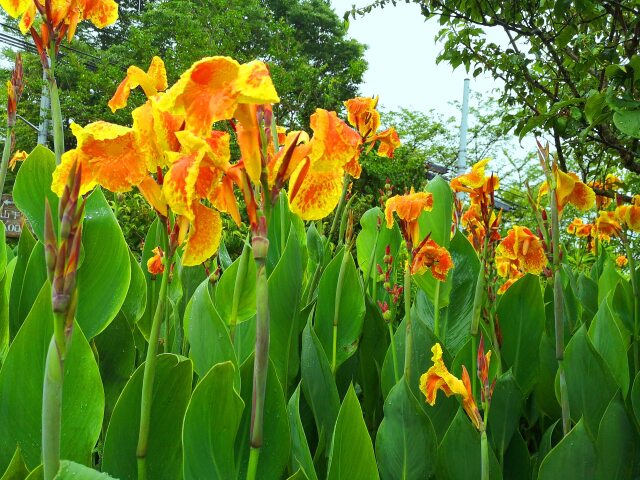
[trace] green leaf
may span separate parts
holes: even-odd
[[[596,478],[609,479],[632,479],[634,463],[629,459],[635,459],[638,448],[637,436],[623,404],[617,395],[609,405],[601,421],[595,446],[597,454],[597,471]]]
[[[481,444],[480,434],[474,427],[471,421],[460,407],[457,413],[438,448],[438,479],[457,480],[477,479],[481,478]],[[490,480],[501,479],[500,468],[492,449],[489,449],[489,464]],[[439,397],[436,402],[443,401]]]
[[[339,412],[334,431],[328,469],[327,480],[340,480],[361,479],[374,480],[379,478],[374,452],[370,437],[364,422],[360,405],[352,385],[350,385]]]
[[[190,346],[189,355],[193,362],[195,371],[201,378],[215,365],[222,362],[231,361],[235,368],[235,388],[240,389],[240,377],[238,365],[234,349],[228,331],[219,315],[213,306],[208,290],[209,279],[206,279],[196,290],[189,304],[185,318],[185,328],[187,328]]]
[[[29,475],[29,471],[22,457],[20,448],[21,447],[17,446],[9,464],[5,471],[0,480],[22,480]]]
[[[102,192],[98,188],[87,198],[82,236],[84,251],[84,259],[77,272],[77,287],[79,295],[76,317],[87,338],[90,339],[102,331],[115,317],[125,301],[129,287],[131,272],[129,250],[117,221]]]
[[[32,250],[24,275],[24,279],[19,301],[18,319],[20,325],[27,316],[42,288],[47,278],[46,266],[44,252],[44,246],[41,242],[37,242]]]
[[[305,398],[313,413],[318,433],[319,443],[328,446],[332,437],[335,424],[340,408],[340,400],[335,382],[325,353],[313,329],[308,324],[303,331],[302,342],[301,367],[302,388]]]
[[[539,366],[539,359],[538,355],[540,342],[544,327],[544,306],[538,276],[526,275],[511,286],[501,298],[498,308],[498,313],[503,339],[501,350],[501,356],[504,362],[512,369],[513,375],[525,396],[533,389],[536,382]]]
[[[363,289],[351,253],[343,251],[339,251],[323,272],[319,285],[314,328],[329,360],[333,356],[333,340],[335,315],[337,310],[337,328],[336,369],[356,352],[363,325],[365,306]],[[342,269],[343,275],[343,282],[341,287],[338,280]],[[337,294],[340,287],[340,296]],[[339,301],[339,305],[335,304]]]
[[[619,131],[633,138],[640,138],[640,110],[618,110],[613,115],[613,122]]]
[[[25,463],[30,468],[35,468],[41,461],[41,431],[42,391],[46,355],[53,332],[53,314],[51,308],[51,286],[46,282],[11,346],[0,374],[0,470],[5,470],[17,445],[20,445]],[[99,372],[93,352],[77,323],[73,330],[71,342],[64,365],[65,369],[62,415],[61,457],[81,463],[88,464],[101,430],[104,406],[104,394]]]
[[[509,445],[513,436],[517,429],[523,405],[523,395],[511,371],[511,369],[497,379],[491,399],[491,405],[489,418],[487,421],[490,437],[498,452],[504,453]]]
[[[44,474],[43,467],[44,466],[40,465],[33,470],[32,470],[26,478],[25,480],[44,480]]]
[[[255,263],[251,257],[251,249],[246,245],[241,256],[236,259],[223,273],[216,287],[214,304],[224,322],[228,325],[242,322],[247,320],[256,314],[256,268]],[[238,298],[237,310],[234,311],[233,303],[237,300],[234,296],[237,292]],[[242,288],[236,288],[236,284]]]
[[[583,421],[581,419],[574,427],[544,458],[541,464],[538,477],[539,480],[564,479],[572,478],[586,480],[595,478],[595,457],[596,453],[594,445],[588,434]]]
[[[400,247],[401,239],[401,235],[398,227],[395,221],[392,229],[387,228],[384,214],[379,207],[375,207],[366,211],[361,217],[360,222],[362,229],[358,235],[356,241],[357,262],[364,279],[377,275],[376,265],[381,264],[382,266],[386,248],[388,244],[391,252],[398,252]],[[374,255],[372,264],[372,254]]]
[[[588,323],[593,317],[598,309],[598,286],[596,282],[583,274],[580,274],[578,281],[578,291],[577,295],[583,310],[583,314],[582,321]]]
[[[146,284],[146,304],[144,312],[137,324],[140,331],[144,336],[148,340],[153,318],[156,308],[160,286],[160,278],[150,274],[147,267],[147,261],[155,254],[151,251],[161,244],[161,227],[157,218],[150,226],[145,238],[141,261],[141,268]]]
[[[559,418],[561,414],[561,408],[555,394],[554,384],[556,375],[558,368],[558,363],[555,353],[555,341],[549,338],[546,332],[542,336],[539,349],[539,357],[540,365],[537,382],[534,391],[535,399],[541,411],[551,418]]]
[[[121,308],[122,313],[130,325],[133,327],[137,321],[141,318],[144,313],[147,300],[147,289],[146,280],[142,269],[133,254],[129,251],[129,260],[130,264],[131,278],[126,296]]]
[[[54,154],[44,146],[38,145],[25,160],[18,171],[13,189],[13,199],[18,209],[26,216],[34,231],[37,238],[43,241],[43,235],[45,212],[45,199],[48,199],[52,212],[58,212],[58,198],[51,190],[52,174],[55,169]]]
[[[9,331],[9,307],[7,283],[10,282],[10,278],[9,274],[5,274],[0,281],[0,368],[2,365],[10,344]]]
[[[18,244],[16,262],[10,288],[9,301],[9,309],[10,321],[9,325],[10,339],[14,338],[20,327],[23,320],[19,314],[20,301],[25,274],[32,251],[36,244],[36,241],[28,228],[23,228]]]
[[[94,338],[95,345],[98,355],[100,372],[105,392],[105,410],[104,427],[106,428],[116,403],[121,393],[135,369],[136,351],[131,328],[123,315],[119,314],[113,322],[100,334]]]
[[[233,449],[245,404],[234,388],[236,369],[233,363],[226,362],[214,365],[200,381],[194,390],[184,420],[182,435],[184,446],[184,480],[216,479],[225,480],[236,478],[236,468]]]
[[[628,281],[623,279],[617,285],[613,294],[608,297],[609,306],[619,326],[621,331],[630,334],[634,331],[633,304],[633,293],[631,285]]]
[[[584,324],[574,335],[566,347],[564,362],[571,418],[576,422],[582,418],[585,427],[595,435],[597,431],[603,414],[617,390],[617,387],[611,373],[603,360],[597,352],[589,339]]]
[[[156,368],[152,398],[148,450],[146,463],[148,478],[156,480],[174,480],[182,476],[182,445],[181,436],[183,420],[191,394],[192,375],[192,365],[190,360],[173,354],[162,354],[156,357]],[[140,420],[140,408],[144,363],[137,369],[125,387],[114,409],[105,438],[102,466],[102,470],[121,480],[133,480],[138,479],[136,453]]]
[[[631,403],[633,410],[634,415],[636,419],[636,422],[640,423],[640,373],[639,371],[635,378],[632,389],[631,394]]]
[[[602,272],[598,280],[598,305],[601,305],[602,301],[615,289],[618,283],[622,278],[618,272],[614,262],[607,258]]]
[[[291,471],[301,470],[307,480],[317,480],[317,477],[306,436],[301,420],[299,410],[300,390],[300,386],[298,386],[291,397],[287,407],[289,422],[291,433],[292,448],[291,457]]]
[[[508,447],[504,455],[503,478],[512,479],[528,479],[532,478],[531,467],[531,461],[527,445],[520,432],[516,430]]]
[[[298,373],[300,361],[300,334],[302,329],[298,317],[298,313],[300,305],[303,279],[302,254],[296,231],[292,228],[281,256],[268,278],[270,325],[270,347],[269,356],[287,393],[289,384],[294,380]]]
[[[83,465],[63,459],[60,463],[60,468],[53,480],[105,480],[114,478],[104,473],[102,473]]]
[[[376,436],[376,451],[382,479],[410,479],[429,478],[435,473],[437,446],[437,441],[434,429],[429,419],[424,412],[404,379],[395,385],[387,397],[384,408],[384,418],[381,423]]]
[[[601,302],[598,312],[590,325],[588,333],[595,349],[601,356],[615,380],[617,384],[622,390],[623,397],[626,397],[629,389],[629,368],[626,351],[627,351],[623,337],[615,321],[606,299]]]
[[[264,437],[257,468],[261,478],[272,479],[279,479],[285,471],[291,448],[290,432],[285,401],[282,388],[272,363],[269,362],[267,378],[264,408]],[[241,365],[242,391],[242,399],[246,407],[243,412],[239,430],[235,444],[235,453],[239,471],[238,478],[245,478],[246,474],[250,450],[250,422],[251,424],[254,359],[253,354]]]

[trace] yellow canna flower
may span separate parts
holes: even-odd
[[[634,205],[621,205],[616,207],[615,214],[618,221],[621,225],[625,225],[631,230],[636,232],[640,232],[640,206]]]
[[[543,246],[539,238],[531,232],[528,228],[519,226],[514,226],[508,233],[496,249],[495,261],[498,275],[508,279],[497,292],[502,294],[518,279],[527,273],[540,274],[548,262]]]
[[[578,218],[574,218],[574,219],[567,227],[567,232],[574,235],[578,237],[588,237],[592,236],[595,226],[592,224],[584,224],[582,219]]]
[[[567,204],[571,203],[577,208],[582,211],[590,210],[595,205],[596,197],[595,193],[592,188],[580,181],[578,176],[573,172],[566,173],[562,171],[556,166],[554,166],[554,173],[556,184],[556,196],[558,213],[561,213]],[[544,182],[539,189],[538,202],[543,195],[548,194],[549,190],[547,182]]]
[[[616,259],[616,264],[620,269],[628,264],[628,260],[626,256],[622,255],[619,255]]]
[[[595,221],[596,231],[600,240],[609,241],[613,237],[619,236],[622,228],[614,211],[600,211],[598,216]]]
[[[385,216],[388,229],[393,227],[393,213],[395,212],[400,220],[400,227],[406,242],[409,241],[416,245],[419,243],[419,228],[418,219],[422,211],[431,211],[433,207],[433,194],[426,192],[416,192],[411,188],[410,193],[403,195],[396,195],[388,199],[385,206]]]
[[[147,72],[133,65],[128,68],[126,77],[119,85],[112,98],[109,100],[108,105],[113,112],[126,106],[132,89],[140,86],[148,98],[152,97],[167,89],[167,78],[166,69],[164,63],[160,57],[154,56]]]
[[[439,246],[436,242],[429,238],[427,238],[420,244],[414,253],[411,268],[411,274],[422,274],[429,268],[433,277],[442,282],[446,281],[446,277],[448,272],[454,265],[450,254],[446,248]]]
[[[25,151],[21,150],[17,150],[14,154],[10,160],[8,166],[12,171],[14,170],[17,164],[17,162],[21,162],[25,160],[26,159],[28,155]]]

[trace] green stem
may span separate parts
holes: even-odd
[[[257,467],[259,458],[260,450],[259,448],[255,448],[251,447],[250,449],[250,453],[248,467],[247,476],[247,480],[255,480],[256,478]]]
[[[394,381],[395,379],[394,385],[398,383],[399,377],[397,357],[394,339],[394,333],[392,323],[390,320],[387,325],[388,325],[389,334],[390,340],[390,345],[392,356],[393,365],[394,371]]]
[[[337,367],[337,346],[338,326],[340,314],[340,308],[343,286],[344,288],[344,279],[347,265],[350,257],[348,247],[344,251],[339,273],[336,287],[336,291],[334,307],[332,352],[331,371],[335,375]]]
[[[235,330],[237,322],[237,317],[240,301],[245,291],[244,287],[250,252],[248,245],[245,243],[238,263],[231,307],[231,314],[229,322],[230,337],[233,343],[235,334]]]
[[[564,330],[563,305],[564,299],[560,273],[560,265],[559,218],[555,188],[550,191],[550,204],[552,227],[553,266],[554,292],[554,313],[555,327],[556,357],[558,364],[560,379],[564,379],[565,389],[562,388],[562,380],[560,387],[563,431],[563,435],[567,435],[570,429],[570,413],[566,385],[566,377],[563,364],[564,354]]]
[[[55,76],[55,64],[56,60],[55,51],[55,46],[53,45],[48,49],[50,66],[46,72],[48,81],[52,120],[54,144],[54,149],[56,165],[60,165],[62,155],[64,152],[64,139],[63,122],[58,88]]]
[[[6,131],[5,144],[3,149],[2,158],[0,165],[0,196],[4,191],[4,187],[8,165],[11,153],[11,147],[13,131],[14,127],[8,126]]]
[[[264,406],[266,391],[266,385],[268,370],[268,360],[270,333],[270,321],[268,287],[266,272],[266,261],[269,245],[265,223],[259,232],[254,234],[252,242],[254,259],[256,266],[256,335],[253,380],[252,411],[250,433],[250,440],[251,454],[256,458],[249,463],[246,479],[250,480],[255,478],[259,454],[263,443]]]
[[[64,367],[64,361],[62,357],[62,353],[59,349],[54,334],[50,342],[46,359],[42,411],[42,449],[44,480],[52,480],[56,475],[59,469],[60,463],[61,435],[61,425]]]
[[[148,447],[148,443],[152,398],[156,365],[158,344],[161,326],[164,315],[164,308],[166,303],[168,280],[173,258],[167,258],[161,281],[161,286],[149,336],[149,342],[144,369],[141,400],[140,421],[138,441],[136,453],[138,469],[138,480],[147,480],[147,475],[146,460]]]
[[[439,338],[440,328],[440,310],[439,306],[440,294],[440,286],[441,282],[438,280],[436,280],[436,283],[434,295],[434,333],[437,338]]]
[[[488,441],[487,437],[486,430],[483,429],[481,433],[481,480],[489,480],[489,452]]]
[[[404,376],[406,381],[410,382],[411,365],[412,355],[412,334],[411,311],[411,259],[412,255],[409,252],[409,258],[405,266],[404,279],[404,296],[405,318],[405,348],[404,371]]]

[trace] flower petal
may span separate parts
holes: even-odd
[[[92,178],[90,168],[76,149],[74,149],[64,153],[62,157],[61,162],[56,168],[52,176],[52,183],[51,190],[59,196],[62,196],[71,169],[76,162],[82,163],[81,184],[79,195],[83,195],[93,189],[97,184]]]
[[[218,212],[199,203],[193,206],[194,214],[194,219],[191,223],[188,237],[186,241],[182,261],[183,266],[193,266],[201,264],[213,255],[217,250],[220,243],[222,228],[222,222]]]

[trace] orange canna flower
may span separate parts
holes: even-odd
[[[522,273],[540,274],[547,264],[547,259],[543,247],[539,238],[531,232],[528,228],[519,226],[514,226],[508,233],[496,249],[496,261],[498,274],[503,277],[511,273],[514,266]]]
[[[198,134],[206,133],[210,130],[213,123],[217,121],[231,119],[239,104],[267,104],[279,102],[279,98],[271,80],[267,66],[262,62],[256,60],[242,65],[230,57],[215,56],[205,58],[193,64],[167,92],[160,101],[160,109],[184,115],[187,128]]]
[[[164,63],[160,57],[154,56],[147,72],[134,65],[130,66],[127,71],[127,75],[119,85],[112,98],[109,100],[108,105],[113,112],[126,106],[132,89],[140,86],[148,98],[152,97],[167,89],[167,78],[166,69]]]
[[[616,208],[615,213],[618,221],[621,225],[625,225],[631,230],[636,232],[640,232],[640,206],[632,205],[621,205]]]
[[[556,184],[556,196],[558,212],[561,213],[566,205],[570,203],[580,210],[585,211],[591,209],[595,204],[595,193],[592,188],[580,181],[578,176],[573,172],[566,173],[554,166],[554,173]],[[541,185],[538,196],[538,199],[547,194],[549,190],[547,182],[545,182]]]
[[[426,192],[415,192],[412,187],[409,194],[401,195],[396,195],[388,199],[385,206],[385,216],[388,229],[393,227],[393,214],[395,211],[400,220],[400,227],[406,241],[410,241],[414,244],[418,243],[420,234],[419,229],[418,219],[422,211],[431,211],[433,206],[433,194]]]
[[[599,189],[609,191],[615,190],[621,185],[622,181],[616,176],[612,174],[607,174],[605,178],[604,182],[600,181],[596,181],[590,182],[587,185],[595,190],[595,189]],[[612,203],[612,198],[602,195],[596,195],[596,209],[599,210],[605,209]]]
[[[575,235],[578,237],[588,237],[593,236],[592,234],[595,227],[593,224],[584,224],[582,219],[578,218],[574,218],[574,220],[568,225],[567,230],[568,233]]]
[[[425,395],[426,401],[431,406],[435,405],[436,397],[438,390],[442,390],[445,394],[448,397],[454,394],[461,396],[464,409],[476,428],[480,430],[483,422],[472,394],[470,381],[468,373],[463,365],[462,381],[449,372],[442,358],[442,349],[439,343],[436,343],[431,350],[433,354],[432,358],[433,364],[426,373],[423,374],[420,379],[420,390]]]
[[[391,127],[376,135],[376,140],[380,141],[379,147],[377,153],[378,155],[390,158],[393,158],[393,156],[395,149],[401,146],[400,138],[396,130],[392,127]]]
[[[600,211],[598,217],[596,218],[595,225],[598,236],[598,238],[605,241],[609,241],[613,237],[618,237],[622,228],[614,211]]]
[[[147,268],[149,272],[153,275],[158,275],[163,273],[165,268],[163,263],[164,253],[162,249],[158,246],[151,251],[155,254],[150,258],[148,259],[147,264]]]
[[[628,264],[628,259],[627,257],[623,255],[619,255],[616,259],[616,265],[620,268],[622,268]]]
[[[8,167],[13,171],[17,165],[17,162],[21,162],[25,160],[26,159],[28,155],[25,151],[21,150],[17,150],[12,157],[9,162]]]
[[[450,254],[446,248],[439,246],[436,242],[427,237],[419,246],[413,254],[413,260],[411,266],[411,274],[422,274],[429,268],[433,277],[440,281],[444,282],[449,271],[454,265]]]

